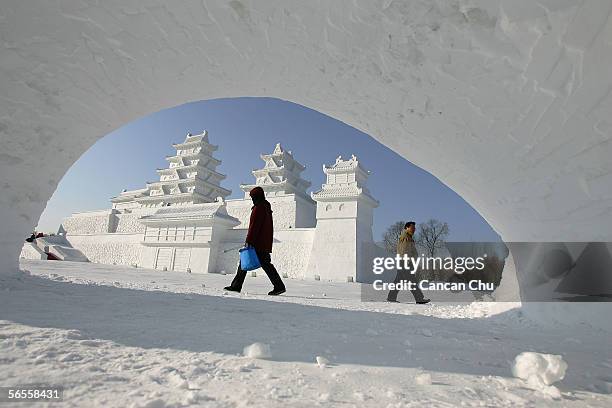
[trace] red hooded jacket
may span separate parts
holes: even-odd
[[[273,222],[271,206],[269,202],[265,199],[264,190],[260,187],[255,187],[250,192],[250,196],[253,198],[254,204],[251,211],[249,226],[246,239],[246,243],[254,247],[256,251],[268,253],[272,252],[273,232]]]

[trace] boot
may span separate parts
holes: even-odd
[[[274,289],[267,294],[271,296],[276,296],[282,294],[286,292],[286,289],[284,288],[280,288],[278,289]]]

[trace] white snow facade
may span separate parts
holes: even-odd
[[[238,260],[236,248],[244,244],[252,203],[248,193],[255,186],[262,187],[273,208],[274,228],[273,261],[281,273],[293,278],[366,282],[371,274],[371,258],[385,252],[372,241],[373,209],[379,205],[365,186],[369,173],[354,155],[346,161],[339,156],[333,166],[322,165],[327,178],[320,190],[309,195],[306,190],[311,184],[299,175],[306,168],[278,143],[271,154],[261,154],[265,166],[252,172],[256,182],[239,186],[246,194],[240,199],[224,199],[232,192],[219,185],[226,176],[215,171],[221,161],[212,156],[218,147],[209,142],[208,132],[197,135],[188,134],[184,142],[173,145],[177,154],[166,157],[168,168],[158,169],[159,181],[146,183],[146,188],[122,192],[111,200],[112,208],[106,210],[76,213],[65,219],[60,228],[68,242],[93,262],[136,266],[161,270],[200,273],[234,273]]]

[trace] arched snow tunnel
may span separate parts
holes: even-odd
[[[64,173],[97,139],[128,122],[152,112],[190,101],[247,95],[275,97],[308,106],[366,132],[413,163],[431,172],[475,207],[506,241],[612,241],[612,210],[612,92],[612,1],[510,0],[484,1],[378,1],[360,0],[316,3],[293,1],[112,1],[96,4],[73,0],[33,3],[10,0],[0,4],[0,107],[2,194],[0,198],[0,274],[16,271],[24,236],[32,229]]]

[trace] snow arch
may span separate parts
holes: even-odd
[[[189,101],[236,96],[271,96],[302,104],[334,117],[364,131],[446,183],[477,209],[505,240],[611,240],[612,232],[612,119],[612,35],[611,2],[606,0],[440,0],[303,2],[295,0],[167,1],[87,1],[27,2],[12,0],[0,4],[0,114],[2,194],[0,198],[0,272],[15,271],[23,238],[34,225],[62,176],[76,159],[99,138],[118,127],[146,114]]]

